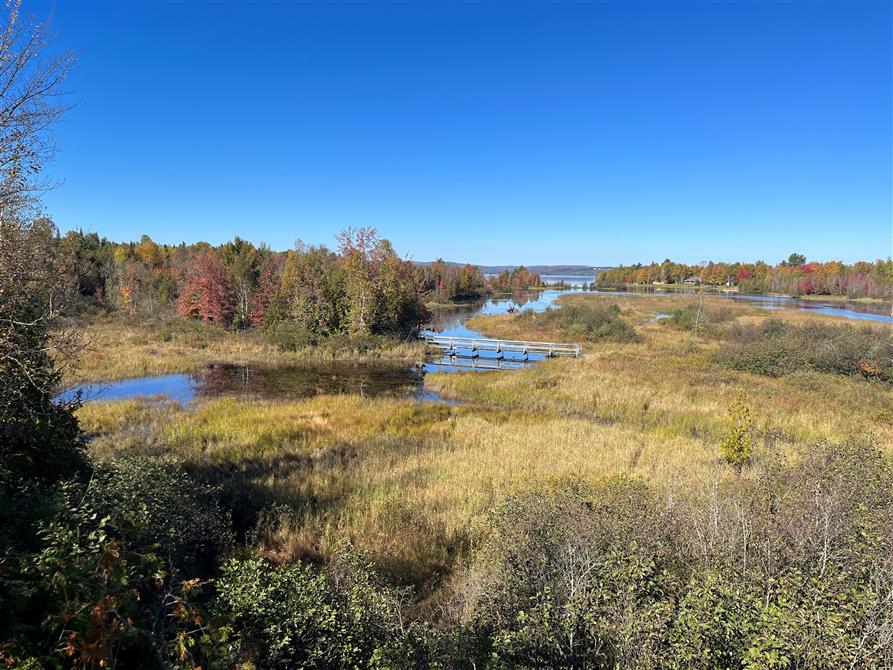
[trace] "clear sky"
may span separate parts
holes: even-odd
[[[138,239],[143,232],[160,242],[224,241],[236,235],[283,250],[296,240],[333,245],[336,232],[345,226],[374,226],[402,252],[422,261],[440,257],[483,264],[550,263],[613,264],[655,260],[779,260],[795,250],[817,260],[873,258],[893,254],[892,11],[890,2],[428,3],[100,3],[56,2],[57,45],[80,55],[69,88],[76,105],[57,130],[58,155],[51,170],[64,183],[44,200],[61,229],[82,228],[117,240]],[[43,14],[51,5],[32,3],[26,7]]]

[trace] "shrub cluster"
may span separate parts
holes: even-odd
[[[383,584],[365,560],[343,547],[334,561],[322,571],[299,562],[289,565],[275,566],[260,558],[233,560],[226,565],[218,585],[220,595],[214,605],[222,619],[230,621],[239,633],[246,657],[261,668],[282,668],[417,667],[424,647],[420,628],[408,619],[408,593]]]
[[[694,302],[673,311],[667,321],[681,330],[714,334],[718,333],[720,324],[728,322],[732,317],[732,311],[726,308],[707,308],[698,302]]]
[[[893,383],[893,339],[888,332],[867,326],[836,325],[813,321],[799,326],[779,320],[769,319],[760,325],[735,325],[730,331],[728,339],[716,354],[718,360],[734,369],[775,377],[799,371],[808,370],[844,375],[863,376]]]
[[[640,340],[632,325],[622,317],[619,306],[615,304],[576,304],[572,303],[558,308],[549,308],[538,314],[530,310],[522,312],[519,316],[525,327],[534,330],[557,330],[569,338],[590,341],[610,340],[620,342],[635,342]]]
[[[556,486],[510,499],[492,514],[487,540],[462,588],[463,600],[458,616],[466,638],[477,642],[464,650],[464,658],[482,667],[695,668],[888,668],[893,660],[893,609],[889,605],[893,592],[893,476],[889,460],[874,448],[819,446],[794,467],[771,466],[752,481],[744,477],[700,497],[679,499],[632,481],[617,480],[592,488],[577,484]]]

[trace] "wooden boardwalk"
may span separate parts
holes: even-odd
[[[582,345],[575,343],[563,343],[505,340],[446,336],[430,333],[421,335],[429,345],[439,348],[447,352],[459,352],[463,350],[471,352],[471,357],[475,357],[481,351],[495,352],[496,356],[486,357],[498,359],[503,358],[505,353],[522,354],[525,358],[530,354],[537,354],[549,357],[564,356],[579,357],[583,354]]]

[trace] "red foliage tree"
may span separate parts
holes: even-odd
[[[184,318],[197,318],[210,323],[226,325],[230,322],[233,314],[233,298],[226,271],[214,251],[206,250],[197,254],[185,273],[178,300],[178,314]]]
[[[251,306],[250,319],[251,325],[255,327],[262,326],[267,315],[278,292],[285,258],[280,255],[271,255],[266,261],[261,270],[256,289],[251,299]]]

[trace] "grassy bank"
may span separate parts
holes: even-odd
[[[840,295],[824,295],[810,294],[797,296],[797,299],[821,302],[858,303],[886,304],[892,307],[890,298],[860,297],[851,297]]]
[[[699,284],[688,285],[684,284],[605,284],[597,287],[602,290],[628,290],[631,292],[636,292],[646,290],[665,293],[739,293],[738,286],[723,286]]]
[[[293,351],[286,351],[266,341],[261,333],[255,330],[231,331],[197,321],[188,321],[171,317],[154,320],[132,320],[119,316],[107,316],[91,320],[85,327],[83,338],[85,346],[75,367],[68,371],[64,383],[73,384],[85,381],[105,381],[132,377],[187,372],[215,363],[243,365],[293,365],[331,362],[378,363],[393,362],[403,364],[424,360],[424,346],[417,342],[404,342],[383,340],[355,341],[345,339],[333,340],[317,346],[305,346]]]

